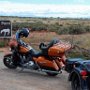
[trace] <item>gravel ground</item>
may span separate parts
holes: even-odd
[[[4,54],[0,52],[0,90],[71,90],[70,83],[68,81],[68,72],[67,74],[64,70],[63,73],[56,76],[57,77],[52,77],[48,76],[44,73],[42,73],[34,71],[27,70],[25,69],[24,71],[20,72],[20,68],[18,68],[15,70],[11,70],[7,68],[4,66],[2,61],[3,57]]]

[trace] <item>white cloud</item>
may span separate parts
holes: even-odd
[[[0,12],[1,16],[3,12],[5,15],[18,15],[25,16],[23,15],[28,16],[32,15],[36,16],[51,17],[89,17],[90,15],[90,6],[88,5],[58,5],[50,4],[52,5],[46,4],[30,4],[16,3],[12,3],[7,1],[6,3],[5,1],[3,2],[0,1],[0,10],[1,14]]]
[[[87,2],[86,0],[73,0],[74,3],[80,3],[81,4]]]

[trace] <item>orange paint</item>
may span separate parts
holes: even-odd
[[[64,48],[62,48],[58,46],[52,46],[54,47],[50,47],[48,51],[48,55],[53,56],[63,56],[61,55],[65,52]]]
[[[27,48],[23,46],[19,46],[19,52],[24,54],[29,52],[29,48],[28,50]]]
[[[56,70],[59,70],[59,68],[55,61],[54,60],[52,61],[49,60],[44,57],[39,57],[37,58],[33,58],[35,62],[36,62],[40,65],[46,67],[52,68]]]

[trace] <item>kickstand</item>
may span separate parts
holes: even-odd
[[[24,70],[24,66],[20,68],[19,72],[22,73]]]

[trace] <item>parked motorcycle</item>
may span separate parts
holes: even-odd
[[[65,52],[69,50],[71,48],[71,44],[65,43],[64,43],[61,41],[57,40],[53,40],[48,44],[42,43],[39,45],[40,51],[37,51],[34,49],[28,44],[26,44],[26,47],[24,42],[24,46],[19,44],[15,39],[11,39],[9,43],[9,48],[10,46],[11,51],[5,55],[4,56],[3,62],[5,66],[11,69],[17,69],[15,68],[20,67],[24,69],[24,68],[32,70],[36,70],[39,71],[44,72],[51,76],[55,76],[62,72],[62,65],[66,64],[65,63],[65,61],[63,57],[65,57]]]

